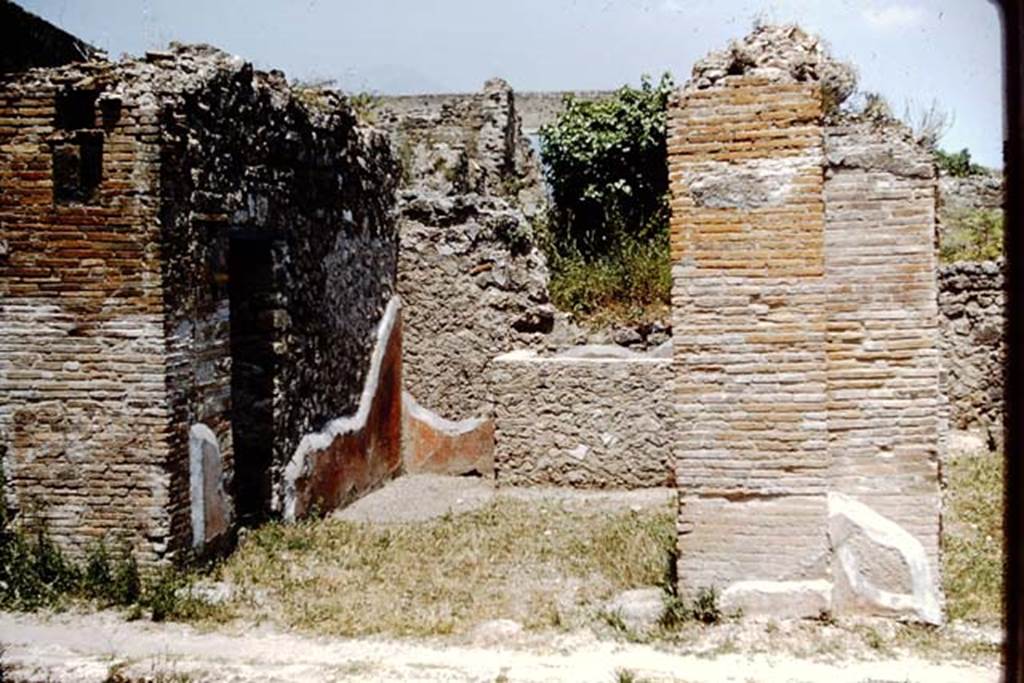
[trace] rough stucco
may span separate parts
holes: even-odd
[[[489,411],[485,372],[492,358],[503,351],[540,344],[555,323],[555,312],[548,299],[546,258],[533,242],[532,220],[543,205],[538,164],[521,132],[513,93],[505,82],[494,80],[473,97],[446,103],[438,109],[405,109],[380,115],[392,134],[394,148],[406,167],[406,184],[399,194],[401,237],[397,286],[405,304],[405,388],[426,408],[452,420],[485,416]]]
[[[986,437],[991,448],[1002,448],[1003,437],[1005,336],[1005,306],[1003,264],[999,262],[961,262],[942,266],[939,270],[940,345],[945,373],[944,383],[950,406],[950,427],[958,429],[978,430]]]
[[[671,453],[674,433],[674,410],[671,401],[671,360],[633,355],[627,358],[569,356],[540,356],[530,351],[517,351],[497,357],[490,367],[490,387],[494,402],[496,479],[499,485],[557,485],[587,488],[636,488],[669,486],[673,480]]]

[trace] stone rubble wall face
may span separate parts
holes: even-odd
[[[934,234],[935,178],[925,153],[904,143],[895,133],[852,124],[825,127],[819,84],[745,73],[682,90],[669,118],[675,398],[679,428],[675,451],[676,479],[680,488],[678,573],[684,594],[714,585],[731,605],[814,615],[821,610],[913,613],[928,622],[942,619],[937,600],[939,504],[937,461],[943,403],[939,390]]]
[[[281,512],[282,472],[304,436],[322,428],[328,421],[356,411],[375,340],[376,325],[393,293],[397,262],[397,230],[392,207],[397,175],[387,141],[378,134],[359,129],[351,112],[327,101],[312,111],[291,98],[281,82],[243,67],[226,71],[202,90],[186,93],[173,101],[181,123],[165,133],[164,206],[168,260],[169,336],[171,347],[171,386],[175,392],[177,430],[197,421],[209,424],[224,445],[230,443],[231,353],[229,290],[223,284],[232,235],[271,240],[271,264],[263,308],[250,314],[274,335],[272,413],[264,436],[273,443],[269,464],[271,512]]]
[[[489,368],[495,415],[495,466],[497,482],[502,486],[553,485],[583,488],[634,488],[671,486],[673,479],[671,462],[675,417],[671,397],[672,369],[670,360],[563,359],[536,357],[525,360],[498,357]]]
[[[961,262],[942,266],[939,270],[940,345],[945,373],[945,385],[950,404],[950,428],[978,430],[985,434],[993,447],[1001,447],[1003,438],[1005,338],[1005,302],[1002,264],[997,262]]]
[[[466,419],[490,414],[486,369],[496,355],[516,348],[534,346],[551,324],[554,313],[547,296],[548,270],[544,254],[533,244],[531,218],[543,203],[538,164],[521,133],[514,94],[504,82],[490,81],[481,93],[443,101],[441,107],[388,110],[386,100],[382,120],[393,137],[396,153],[406,164],[406,184],[399,194],[401,242],[398,271],[398,290],[404,302],[404,385],[421,405],[449,420]]]
[[[170,408],[165,380],[165,324],[158,223],[159,133],[157,109],[144,101],[125,101],[116,124],[104,130],[102,182],[91,204],[55,204],[51,144],[61,134],[55,127],[56,72],[44,71],[4,81],[0,88],[0,454],[6,479],[5,501],[27,519],[39,519],[66,550],[81,557],[90,542],[123,533],[134,542],[141,561],[153,560],[166,550],[170,531],[171,488],[165,465],[171,454]]]

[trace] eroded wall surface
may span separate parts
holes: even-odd
[[[496,479],[499,485],[552,485],[585,488],[636,488],[669,486],[673,483],[672,451],[675,433],[675,411],[671,398],[672,374],[671,359],[646,357],[636,353],[626,357],[588,357],[557,355],[540,355],[531,351],[517,351],[497,357],[489,369],[494,406]]]
[[[942,266],[939,270],[940,345],[945,373],[944,383],[950,404],[950,428],[977,430],[987,438],[991,448],[1001,448],[1003,436],[1005,336],[1005,304],[1003,266],[1001,262],[961,262]]]
[[[555,325],[555,311],[548,299],[546,258],[534,243],[532,222],[544,204],[538,164],[521,132],[514,93],[502,80],[489,81],[480,94],[447,102],[436,108],[429,106],[382,112],[381,118],[393,137],[393,145],[405,168],[405,181],[399,193],[401,244],[399,255],[398,290],[404,301],[404,367],[406,388],[422,406],[449,420],[471,419],[489,414],[486,370],[492,358],[503,352],[540,343]]]
[[[794,27],[761,27],[742,41],[700,63],[670,112],[675,398],[679,426],[675,467],[680,491],[678,580],[686,594],[714,585],[727,605],[753,612],[810,616],[822,611],[902,614],[932,622],[942,619],[938,577],[939,497],[937,464],[943,407],[939,387],[935,262],[935,177],[929,156],[897,124],[826,118],[823,94],[842,92],[850,81],[814,39]]]

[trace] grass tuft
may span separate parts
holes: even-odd
[[[319,633],[347,636],[377,634],[412,636],[464,633],[480,622],[495,619],[513,619],[532,629],[571,628],[585,623],[614,592],[659,583],[664,574],[665,557],[674,548],[673,515],[669,508],[641,512],[597,513],[500,499],[477,511],[414,524],[379,526],[333,520],[308,521],[294,525],[270,524],[253,532],[221,568],[223,578],[240,589],[233,607],[240,616],[258,620],[272,615],[286,626]]]
[[[1003,456],[998,453],[963,454],[953,458],[945,464],[948,483],[943,555],[943,579],[949,618],[996,624],[1000,622],[1003,602]]]

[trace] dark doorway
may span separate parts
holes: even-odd
[[[232,362],[232,406],[231,417],[235,459],[234,498],[239,521],[247,527],[264,521],[269,516],[271,496],[271,472],[274,438],[273,406],[274,380],[277,364],[274,350],[275,330],[275,311],[279,308],[278,291],[275,286],[273,241],[263,236],[236,235],[231,238],[229,252],[230,340]]]

